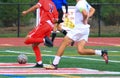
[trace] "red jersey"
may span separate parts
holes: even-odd
[[[56,7],[52,1],[53,0],[38,0],[40,1],[36,4],[39,5],[40,9],[40,23],[43,23],[49,20],[53,23],[54,19],[58,19],[58,13]]]

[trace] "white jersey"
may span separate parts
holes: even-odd
[[[88,12],[88,16],[89,15],[89,11],[91,7],[87,2],[86,0],[79,0],[81,1],[77,2],[75,9],[75,26],[72,30],[67,33],[67,36],[74,41],[79,41],[83,40],[88,41],[88,38],[90,30],[89,28],[91,26],[88,24],[85,25],[82,21],[83,21],[83,18],[82,11],[85,10]]]
[[[77,2],[76,6],[75,6],[75,24],[76,26],[80,26],[80,24],[83,24],[82,20],[83,21],[83,16],[81,12],[82,12],[82,10],[86,10],[88,13],[89,14],[89,11],[91,7],[91,5],[88,4],[88,2],[86,0],[81,0]],[[82,26],[82,25],[81,26]]]

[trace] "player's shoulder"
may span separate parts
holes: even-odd
[[[49,3],[53,1],[51,0],[39,0],[39,3],[44,4],[45,3]]]
[[[78,1],[78,3],[76,5],[76,6],[81,7],[82,6],[83,8],[86,4],[86,0],[82,0]]]

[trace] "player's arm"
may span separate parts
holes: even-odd
[[[65,4],[66,14],[68,13],[68,4]]]
[[[36,10],[39,6],[38,4],[37,4],[33,6],[27,10],[23,11],[22,14],[23,16],[27,14]]]
[[[82,13],[83,17],[83,23],[86,24],[88,23],[88,14],[86,10],[84,9],[81,10],[83,11],[79,11]]]
[[[93,16],[93,15],[95,12],[95,8],[91,7],[89,11],[89,17]]]
[[[87,12],[87,11],[83,9],[82,11],[83,19],[83,23],[86,24],[88,23],[88,19],[92,16],[93,16],[93,15],[95,11],[95,10],[92,6],[89,11],[89,15]]]
[[[66,11],[65,15],[67,18],[68,14],[68,4],[66,4],[65,7]]]
[[[68,14],[68,4],[66,0],[63,0],[63,4],[65,7],[66,12],[65,16],[69,15]]]

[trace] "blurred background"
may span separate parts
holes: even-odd
[[[28,32],[36,25],[36,11],[25,16],[21,16],[21,12],[29,8],[38,2],[36,1],[38,0],[0,0],[0,37],[25,37]],[[89,21],[89,22],[91,25],[91,31],[90,36],[93,37],[120,37],[120,0],[88,0],[88,1],[96,10],[95,14],[94,15]],[[67,0],[70,7],[71,6],[75,6],[75,0]],[[64,35],[60,34],[56,36],[58,36],[60,37]]]

